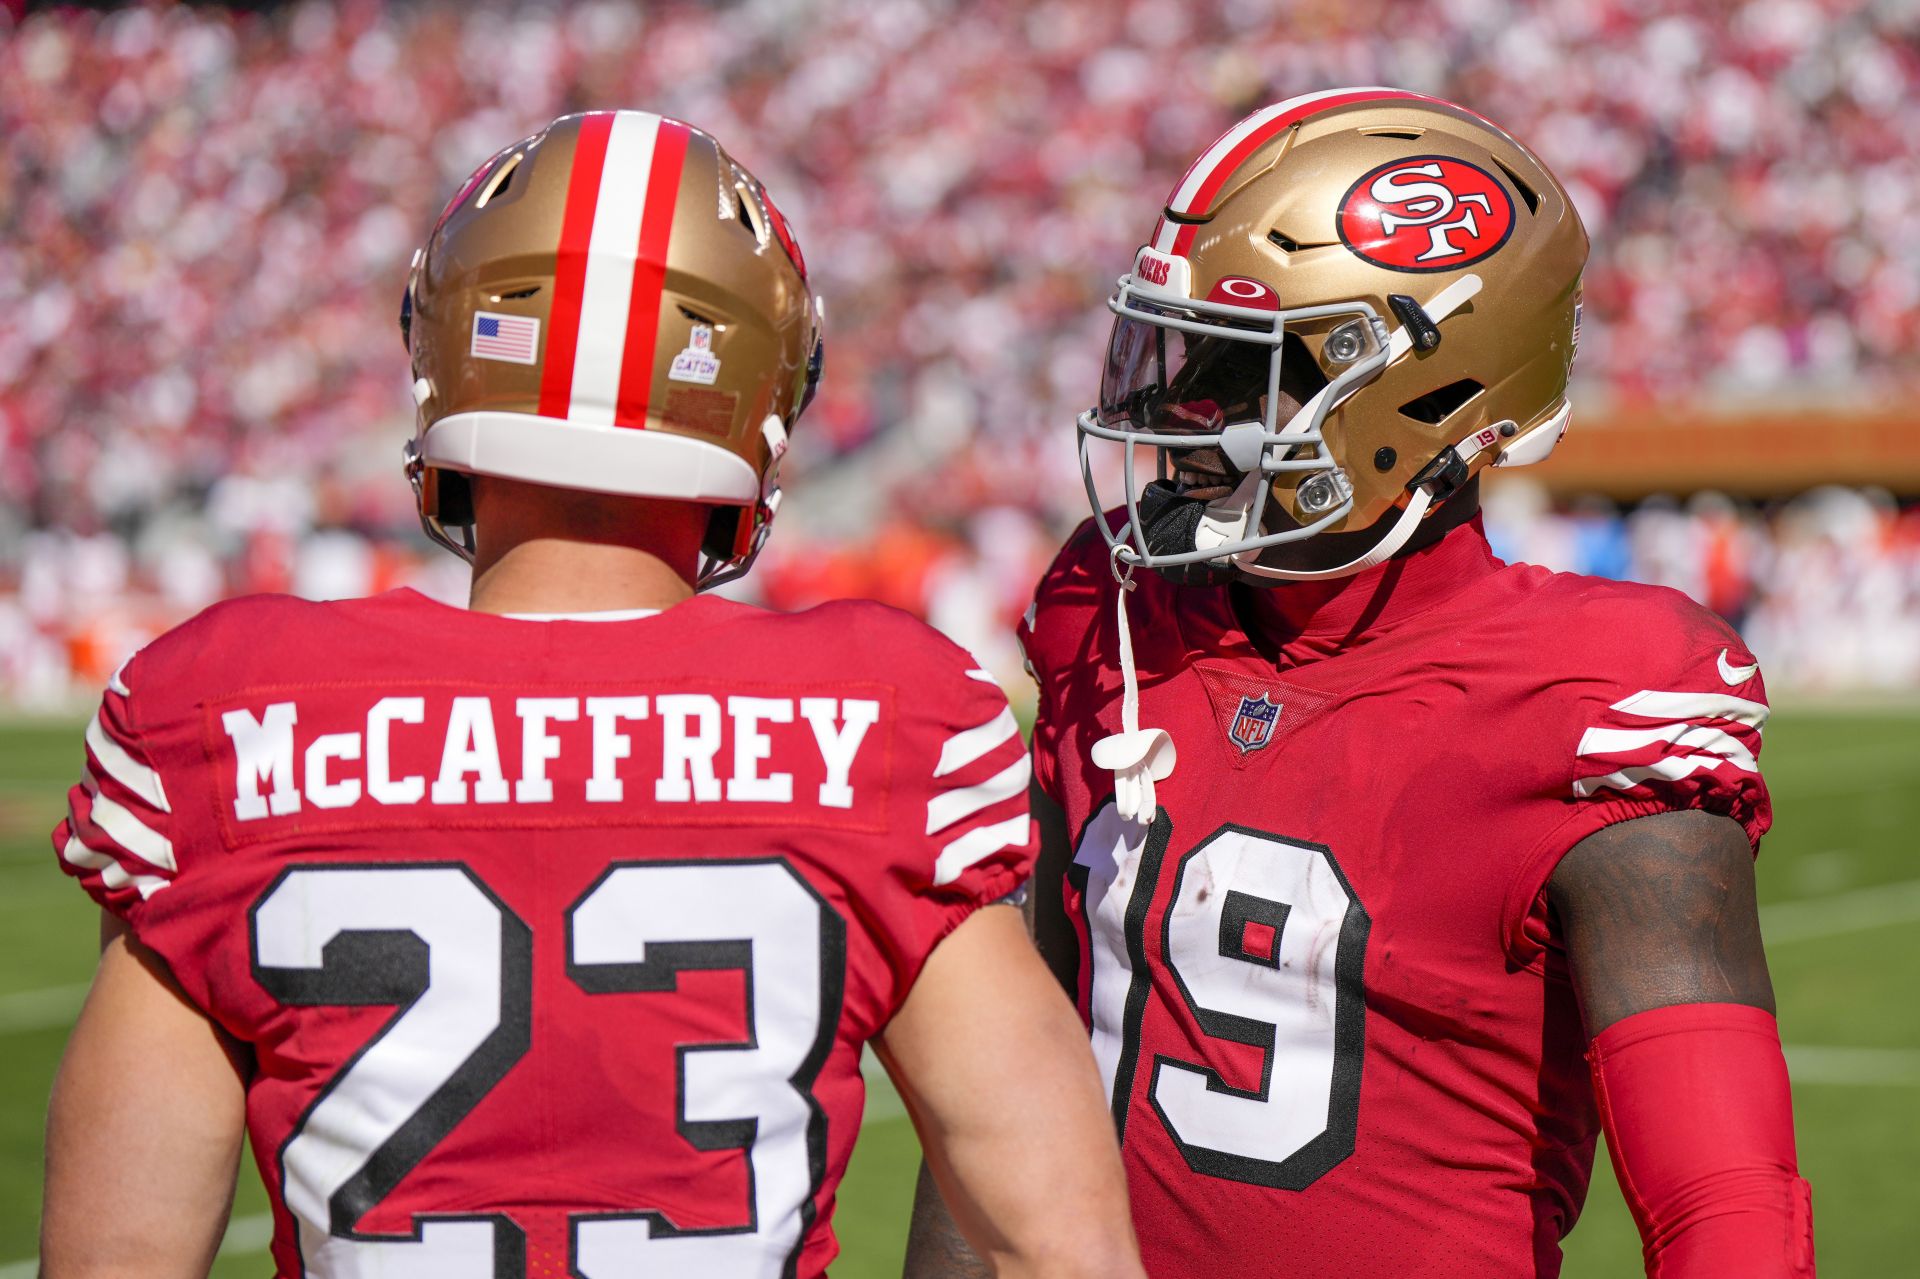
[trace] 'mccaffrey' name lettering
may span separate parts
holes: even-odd
[[[233,816],[242,821],[357,805],[541,805],[563,795],[555,774],[576,778],[564,784],[588,803],[614,804],[640,796],[661,804],[708,803],[790,804],[796,802],[794,770],[821,777],[813,794],[800,797],[828,808],[852,808],[856,798],[851,780],[858,753],[880,716],[880,702],[862,698],[742,696],[683,692],[651,695],[515,698],[510,721],[497,724],[494,698],[458,695],[430,721],[425,697],[383,696],[368,708],[362,730],[324,733],[298,749],[299,706],[291,701],[223,712],[220,720],[235,754]],[[635,777],[636,739],[651,734],[646,755],[658,762],[650,777]],[[406,758],[438,761],[435,768],[396,766],[395,755],[404,735]],[[508,760],[518,761],[510,782]]]

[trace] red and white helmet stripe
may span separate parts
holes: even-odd
[[[645,427],[654,365],[654,350],[672,226],[690,132],[686,125],[650,113],[622,111],[591,114],[581,124],[564,212],[539,410],[542,415],[602,426]]]
[[[1297,96],[1254,112],[1223,135],[1191,165],[1167,201],[1167,208],[1174,213],[1189,216],[1204,213],[1230,177],[1250,155],[1275,136],[1320,112],[1363,102],[1397,100],[1421,101],[1450,105],[1439,99],[1381,85],[1328,90]],[[1196,225],[1173,222],[1163,216],[1157,225],[1151,247],[1160,252],[1186,257],[1195,235]]]

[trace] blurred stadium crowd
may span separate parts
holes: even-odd
[[[776,606],[867,593],[924,614],[1008,667],[1006,632],[1058,536],[1084,513],[1070,422],[1094,390],[1109,317],[1100,303],[1191,155],[1252,104],[1331,84],[1392,83],[1460,99],[1515,127],[1568,182],[1599,248],[1587,281],[1580,405],[1882,400],[1920,382],[1920,168],[1920,7],[1905,0],[1299,0],[740,0],[729,4],[306,3],[253,12],[154,5],[101,14],[54,7],[0,24],[0,701],[51,705],[96,682],[140,639],[218,596],[261,589],[337,596],[406,583],[457,597],[463,570],[417,537],[397,457],[411,423],[396,312],[407,257],[458,180],[500,144],[569,109],[641,104],[708,127],[767,182],[795,223],[829,310],[828,377],[788,471],[795,498],[750,589]],[[1712,497],[1620,515],[1589,508],[1552,512],[1518,484],[1495,502],[1490,524],[1508,554],[1681,586],[1743,624],[1775,679],[1817,687],[1920,684],[1920,523],[1875,496],[1823,492],[1762,517]]]

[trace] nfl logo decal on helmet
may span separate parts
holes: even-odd
[[[1231,742],[1244,754],[1263,748],[1269,744],[1282,706],[1264,693],[1259,697],[1242,697],[1235,715],[1229,726],[1228,735]]]

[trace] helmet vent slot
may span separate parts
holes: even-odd
[[[495,296],[493,300],[498,301],[521,300],[536,295],[540,290],[540,286],[534,285],[519,289],[504,292]]]
[[[1438,424],[1457,411],[1485,389],[1481,383],[1472,379],[1462,379],[1429,392],[1402,405],[1399,410],[1402,415],[1429,425]]]
[[[1424,135],[1424,130],[1397,128],[1374,128],[1360,130],[1364,136],[1379,137],[1411,141],[1416,141]]]
[[[525,153],[521,152],[513,156],[501,164],[490,178],[475,203],[475,209],[483,209],[495,198],[504,194],[510,186]]]
[[[1284,252],[1291,253],[1298,251],[1302,246],[1296,241],[1276,229],[1269,232],[1268,239]]]
[[[1504,175],[1512,182],[1531,213],[1537,213],[1539,204],[1539,194],[1525,182],[1510,168],[1496,158],[1495,163]]]
[[[736,214],[742,227],[755,237],[757,242],[765,243],[766,236],[752,201],[748,200],[742,192],[735,190]]]

